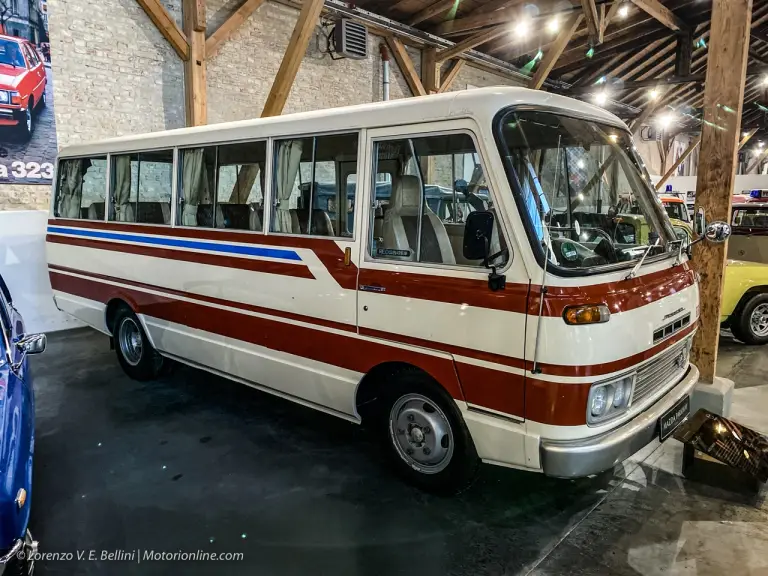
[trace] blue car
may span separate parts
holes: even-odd
[[[23,319],[13,305],[10,293],[4,281],[0,276],[0,373],[0,474],[0,576],[32,575],[37,544],[32,538],[28,530],[30,513],[34,443],[34,395],[27,356],[44,352],[46,345],[45,334],[25,335]]]

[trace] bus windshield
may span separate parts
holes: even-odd
[[[535,250],[548,255],[549,265],[554,272],[591,273],[607,268],[628,267],[648,252],[646,262],[678,250],[679,243],[668,217],[644,174],[628,133],[607,125],[541,111],[510,111],[501,121],[501,154],[507,160],[512,189],[520,195]]]

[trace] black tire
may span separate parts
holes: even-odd
[[[20,121],[16,128],[18,136],[21,141],[26,142],[30,139],[33,129],[33,108],[32,106],[34,102],[31,99],[30,101],[25,114],[25,118]]]
[[[6,569],[3,573],[3,576],[29,576],[34,573],[34,562],[30,561],[25,558],[20,560],[18,557],[14,556],[6,565]]]
[[[753,315],[758,314],[765,317],[768,323],[768,294],[763,293],[754,295],[745,303],[737,308],[736,312],[730,321],[730,326],[734,337],[745,344],[752,345],[763,345],[768,343],[768,330],[764,330],[757,326],[753,325],[752,319]],[[765,323],[758,323],[765,325]]]
[[[155,379],[166,371],[170,362],[157,352],[152,346],[139,320],[133,312],[126,307],[121,307],[116,315],[112,332],[118,360],[125,373],[133,379],[140,381],[147,381]]]
[[[480,462],[468,429],[454,400],[431,378],[419,371],[401,371],[392,376],[393,381],[386,383],[386,391],[379,405],[377,427],[389,459],[397,474],[411,484],[423,490],[443,495],[452,495],[468,488],[476,476]],[[421,461],[431,458],[439,457],[441,453],[445,456],[434,464]],[[405,453],[408,448],[412,451],[410,456]],[[421,438],[423,442],[414,441]]]

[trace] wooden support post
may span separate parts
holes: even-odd
[[[556,40],[552,44],[540,63],[530,84],[531,89],[540,89],[559,58],[573,36],[582,20],[583,15],[579,14],[570,17],[563,27]]]
[[[459,55],[467,51],[487,42],[505,34],[509,34],[508,25],[502,24],[478,33],[456,44],[437,53],[437,59],[441,62]]]
[[[206,54],[208,58],[213,57],[223,43],[230,38],[233,33],[249,18],[251,14],[261,6],[265,0],[246,0],[212,35],[207,38],[206,43]]]
[[[698,136],[692,140],[686,149],[672,166],[662,177],[656,185],[656,190],[659,191],[669,178],[674,174],[677,169],[699,145],[701,140],[701,136]]]
[[[195,29],[196,22],[200,17],[198,11],[200,7],[200,0],[183,0],[182,8],[185,33],[189,43],[189,58],[185,62],[185,85],[186,125],[191,126],[198,126],[207,124],[206,60],[205,47],[205,26],[200,30]],[[204,9],[202,17],[204,18]]]
[[[600,32],[600,22],[598,16],[597,8],[594,0],[581,0],[581,4],[586,22],[590,43],[593,45],[599,44]]]
[[[691,67],[693,51],[693,30],[688,30],[677,35],[677,41],[675,63],[675,76],[682,77],[687,77],[691,75]]]
[[[194,4],[194,9],[193,13],[192,26],[195,31],[206,31],[206,0],[196,0]]]
[[[740,125],[742,112],[753,0],[713,0],[702,128],[702,136],[697,179],[696,210],[703,207],[708,221],[720,220],[730,222],[731,202],[735,178]],[[714,381],[719,340],[721,302],[726,250],[726,244],[715,244],[704,241],[694,245],[693,264],[701,276],[700,297],[700,324],[694,340],[692,360],[699,368],[701,381],[710,383]]]
[[[668,28],[675,31],[680,31],[687,28],[686,24],[670,10],[659,2],[659,0],[629,0],[634,4]]]
[[[189,59],[189,46],[188,39],[179,27],[175,20],[158,0],[136,0],[160,32],[171,45],[178,55],[184,60]]]
[[[402,42],[397,38],[389,35],[386,40],[399,67],[414,96],[420,96],[427,95],[424,86],[416,70],[412,60],[408,54]]]
[[[439,89],[437,93],[443,93],[449,91],[450,88],[465,64],[465,60],[460,59],[455,61],[455,62],[443,79]]]
[[[435,47],[429,46],[422,50],[421,74],[422,78],[422,82],[424,89],[427,94],[433,94],[438,92],[441,82],[440,76],[441,74],[441,64],[437,62],[436,57],[437,52]]]
[[[324,4],[324,0],[304,0],[300,13],[277,74],[274,80],[262,113],[262,117],[275,116],[282,113],[294,81],[308,46],[313,31],[317,23]]]

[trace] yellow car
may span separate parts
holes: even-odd
[[[768,265],[759,263],[734,260],[727,260],[721,306],[721,324],[731,329],[733,336],[745,344],[760,345],[768,343]]]

